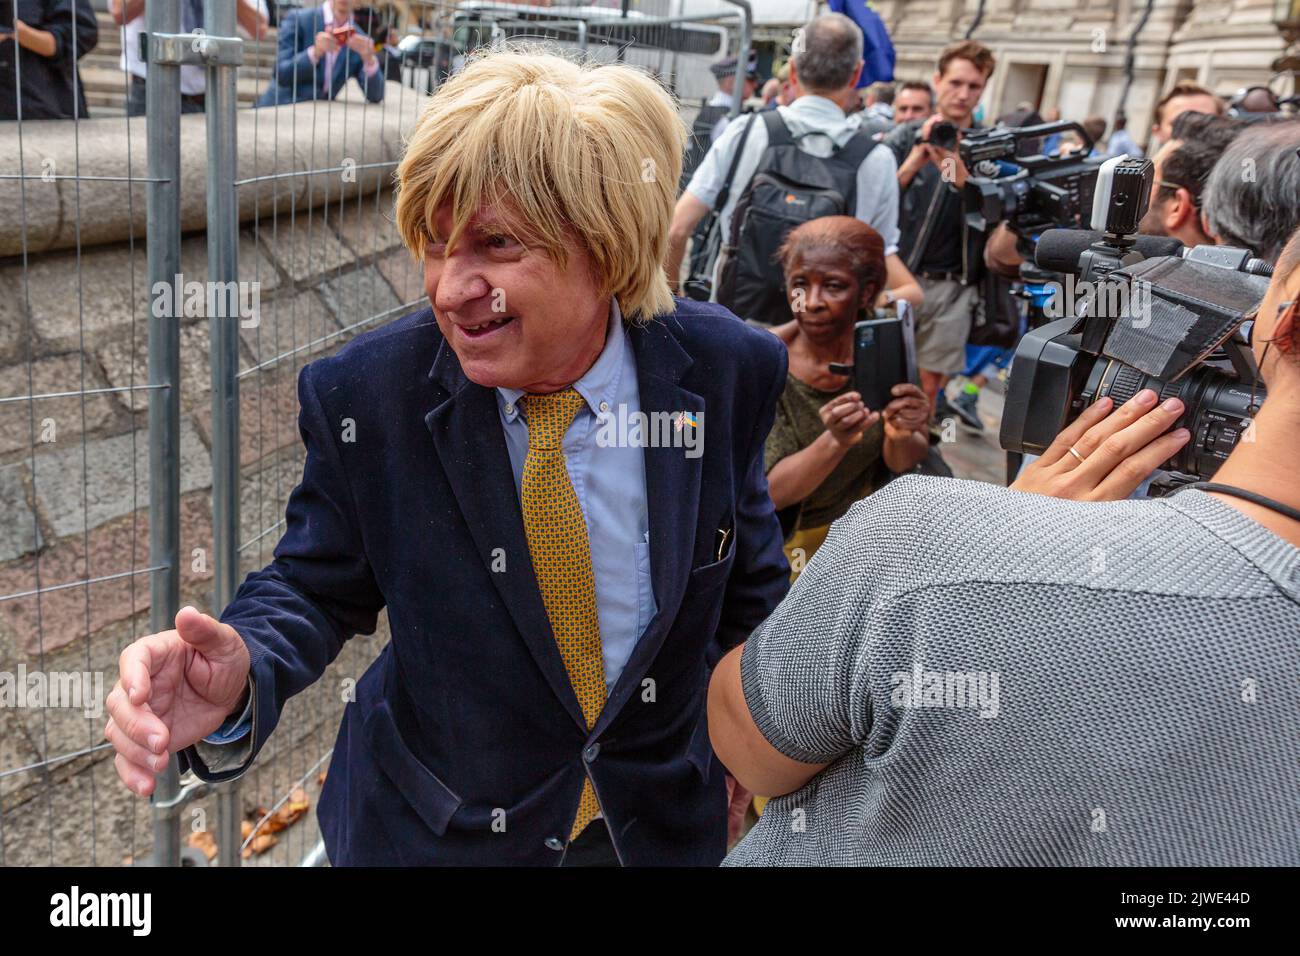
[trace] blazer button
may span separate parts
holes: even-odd
[[[589,763],[594,761],[598,756],[600,749],[600,744],[598,743],[593,743],[586,748],[583,753],[584,760]]]
[[[566,845],[557,837],[551,836],[544,841],[545,846],[550,849],[556,851],[563,851]]]

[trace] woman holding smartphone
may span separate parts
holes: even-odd
[[[851,363],[855,323],[874,315],[872,307],[887,280],[883,239],[872,227],[851,216],[833,216],[811,220],[791,232],[779,252],[793,319],[772,329],[789,350],[789,374],[765,448],[765,464],[771,497],[787,530],[786,550],[796,574],[824,541],[831,523],[893,475],[911,470],[927,455],[929,415],[924,393],[915,384],[894,385],[893,398],[883,409],[867,409],[848,377],[830,372],[830,363]]]

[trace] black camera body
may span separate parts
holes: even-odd
[[[1080,124],[1065,121],[1015,128],[996,127],[967,133],[958,149],[969,174],[963,196],[967,223],[973,228],[984,232],[1005,221],[1016,235],[1029,238],[1052,227],[1085,227],[1092,209],[1095,184],[1103,159],[1087,157],[1093,143]],[[1077,131],[1086,143],[1082,152],[1068,156],[1044,155],[1036,151],[1044,137],[1067,130]],[[1021,156],[1022,148],[1033,150]]]
[[[1150,493],[1159,494],[1189,482],[1208,480],[1247,432],[1266,396],[1250,346],[1245,314],[1264,297],[1271,269],[1244,249],[1210,246],[1183,248],[1180,254],[1145,257],[1135,247],[1135,211],[1144,208],[1154,170],[1148,160],[1109,160],[1100,178],[1093,223],[1103,230],[1101,238],[1083,250],[1059,294],[1077,293],[1078,302],[1064,317],[1028,332],[1021,340],[1013,361],[1000,436],[1001,447],[1015,453],[1042,454],[1063,428],[1097,400],[1109,396],[1118,406],[1146,387],[1155,390],[1161,401],[1176,395],[1186,408],[1174,427],[1188,427],[1192,438],[1157,474]],[[1078,247],[1078,233],[1051,229],[1039,240],[1038,266],[1064,272],[1070,265],[1056,260],[1048,249]],[[1131,227],[1127,234],[1109,228]]]
[[[918,138],[917,142],[922,144],[931,145],[942,150],[954,150],[958,144],[958,128],[951,121],[941,120],[934,123],[927,138]]]

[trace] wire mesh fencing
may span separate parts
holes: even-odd
[[[633,63],[654,72],[686,102],[712,90],[708,65],[749,42],[742,15],[721,3],[716,16],[672,17],[651,2],[565,8],[447,1],[317,5],[149,0],[139,19],[123,20],[117,0],[75,0],[63,23],[50,23],[73,93],[67,115],[47,118],[24,83],[27,53],[0,60],[0,95],[9,84],[15,112],[0,118],[0,395],[0,864],[312,865],[323,861],[314,809],[350,689],[387,641],[387,627],[348,642],[321,680],[289,701],[270,740],[249,772],[233,783],[211,788],[171,767],[148,804],[120,785],[104,735],[104,698],[117,678],[117,659],[127,642],[165,628],[183,603],[217,614],[244,575],[269,563],[305,459],[297,428],[296,380],[301,368],[365,332],[425,304],[422,271],[402,246],[392,219],[392,180],[404,139],[435,89],[476,50],[526,38],[574,55]],[[321,62],[307,51],[348,9],[369,47],[340,34]]]

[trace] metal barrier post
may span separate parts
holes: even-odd
[[[180,443],[179,316],[172,316],[170,306],[161,317],[151,308],[148,323],[148,368],[150,389],[148,409],[149,449],[150,566],[157,569],[151,573],[150,629],[155,632],[171,629],[179,605]],[[150,290],[160,283],[169,290],[180,270],[180,63],[155,62],[151,43],[147,45],[146,119],[148,172],[147,209],[147,255]],[[173,758],[159,778],[151,803],[153,811],[153,865],[180,866],[180,829],[174,800],[179,790],[178,762]],[[180,31],[180,0],[153,0],[146,9],[146,38]]]
[[[206,117],[207,147],[207,240],[209,281],[228,292],[214,299],[225,306],[209,317],[210,331],[213,483],[212,502],[214,567],[213,612],[218,614],[234,597],[238,568],[239,496],[239,348],[238,239],[238,204],[235,185],[237,161],[236,124],[236,86],[238,53],[208,59]],[[238,783],[232,781],[217,788],[217,842],[220,866],[239,866],[241,839]],[[205,0],[204,27],[211,40],[237,49],[235,4],[225,0]]]
[[[737,54],[737,66],[736,81],[733,86],[732,101],[728,117],[733,119],[739,116],[743,102],[744,83],[740,80],[746,68],[752,43],[752,8],[747,0],[724,0],[741,11],[741,27],[739,48]]]

